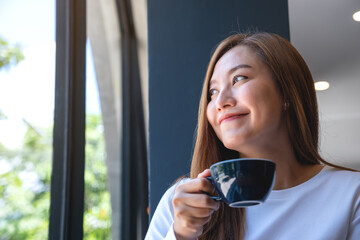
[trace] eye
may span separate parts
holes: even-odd
[[[216,94],[217,92],[218,94],[218,90],[216,89],[210,89],[209,91],[209,95],[210,97]]]
[[[233,79],[233,84],[234,84],[243,80],[248,79],[248,77],[243,75],[236,75]]]

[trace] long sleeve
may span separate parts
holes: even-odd
[[[356,195],[354,199],[353,215],[349,228],[349,230],[347,238],[349,240],[356,240],[360,239],[360,185],[357,190]]]
[[[176,240],[175,234],[173,228],[174,217],[172,201],[174,194],[176,186],[182,182],[187,181],[184,179],[179,182],[168,189],[162,197],[158,205],[150,223],[148,231],[146,235],[145,240],[162,240],[160,239],[169,240]]]

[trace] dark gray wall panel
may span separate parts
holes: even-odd
[[[202,84],[208,62],[212,51],[217,43],[234,32],[257,29],[277,33],[289,39],[289,28],[287,0],[272,1],[264,0],[228,0],[224,1],[214,0],[148,0],[149,74],[149,178],[150,204],[150,216],[154,212],[158,202],[165,191],[177,178],[189,172],[194,140],[198,106]]]

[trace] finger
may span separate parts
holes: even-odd
[[[210,217],[204,218],[195,218],[191,217],[189,218],[183,217],[179,217],[175,216],[174,223],[174,231],[176,236],[180,236],[185,239],[196,239],[202,234],[203,230],[203,225],[205,225],[211,219]]]
[[[219,206],[219,202],[211,198],[206,194],[202,193],[186,193],[182,192],[182,193],[175,194],[173,198],[173,204],[175,207],[180,206],[180,207],[185,206],[185,207],[196,208],[207,209],[209,210],[204,210],[204,212],[214,211],[218,210]],[[205,215],[198,215],[198,217],[203,216]]]
[[[209,197],[207,194],[202,193],[200,194],[188,194],[184,196],[187,197],[188,201],[184,201],[184,204],[190,207],[201,208],[208,209],[212,209],[210,210],[214,211],[218,210],[219,206],[219,202]],[[193,195],[190,197],[192,197],[190,201],[190,199],[189,195]]]
[[[181,206],[177,206],[176,209],[177,214],[178,214],[185,217],[205,218],[210,216],[214,213],[214,209],[210,208],[201,208],[187,205],[183,205]]]
[[[193,179],[185,183],[178,185],[175,191],[176,192],[195,193],[203,193],[201,192],[211,193],[214,191],[214,187],[210,181],[204,178],[195,178],[197,179]]]

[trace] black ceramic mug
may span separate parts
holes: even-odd
[[[238,159],[235,159],[223,161],[212,165],[210,169],[212,176],[207,178],[212,182],[218,192],[218,196],[209,196],[216,200],[220,200],[226,203],[231,207],[238,207],[236,208],[251,206],[260,204],[264,202],[272,190],[275,180],[275,170],[276,166],[275,163],[270,160],[265,159],[247,158],[242,158]]]

